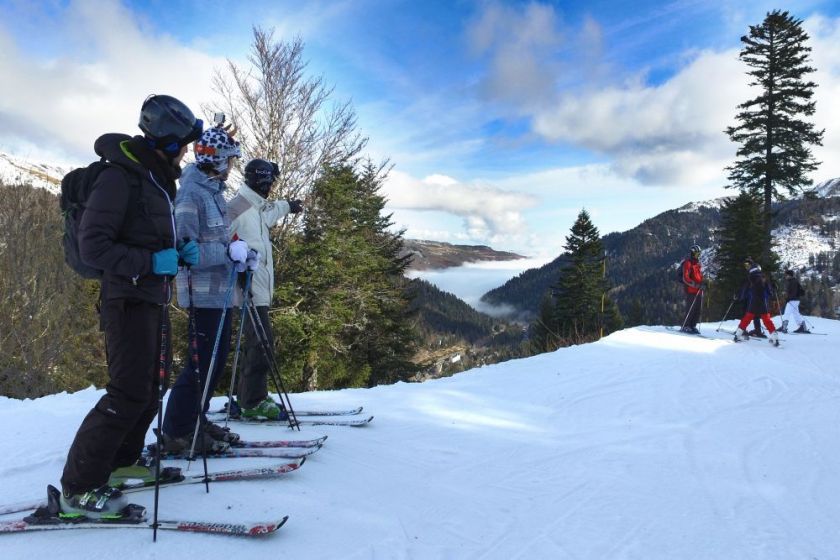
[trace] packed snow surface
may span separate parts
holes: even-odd
[[[685,335],[656,326],[626,329],[595,343],[478,369],[435,381],[291,396],[297,408],[362,406],[376,419],[366,428],[309,428],[293,435],[287,428],[249,425],[239,430],[247,440],[329,435],[326,445],[298,470],[276,481],[212,483],[209,495],[200,484],[161,490],[161,517],[217,521],[255,521],[289,515],[289,522],[274,535],[251,539],[163,531],[153,544],[150,531],[120,529],[0,535],[0,557],[5,559],[82,558],[87,560],[147,558],[432,559],[828,559],[840,557],[840,381],[836,364],[840,322],[810,318],[817,335],[784,335],[780,349],[758,339],[736,344],[714,323],[699,325],[709,339]],[[0,423],[3,427],[0,504],[42,496],[47,483],[56,483],[76,428],[102,391],[90,390],[24,401],[0,399]],[[281,462],[269,459],[210,459],[211,471]],[[129,495],[151,509],[153,492]]]

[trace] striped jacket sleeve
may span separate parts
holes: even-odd
[[[222,265],[230,262],[227,252],[227,244],[216,241],[210,241],[202,242],[201,227],[203,204],[191,193],[176,200],[175,215],[176,227],[179,241],[188,238],[197,241],[200,251],[199,262],[195,268],[202,268]]]

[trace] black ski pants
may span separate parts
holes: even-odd
[[[195,368],[191,354],[173,386],[167,403],[163,426],[164,433],[171,437],[182,437],[192,433],[195,429],[200,399],[203,393],[223,310],[215,308],[194,308],[200,376],[196,381]],[[206,399],[202,406],[202,413],[206,412],[226,364],[230,341],[232,311],[228,310],[223,323],[220,341],[213,370],[210,374],[210,384]],[[194,334],[190,333],[190,339]]]
[[[245,320],[244,339],[242,343],[242,372],[239,379],[237,392],[239,405],[243,408],[251,408],[255,407],[268,396],[267,383],[267,376],[270,365],[257,333],[259,329],[251,319],[247,308],[241,320]],[[269,347],[273,349],[273,336],[268,314],[268,306],[254,306],[265,331]]]
[[[137,300],[121,298],[104,301],[101,310],[101,321],[105,334],[108,362],[109,381],[105,388],[106,393],[86,416],[78,430],[68,454],[61,481],[64,490],[72,494],[88,491],[106,484],[112,471],[117,468],[133,464],[140,457],[147,431],[157,412],[160,353],[160,329],[163,309],[161,305]],[[167,361],[172,359],[167,348]]]
[[[703,293],[691,294],[687,292],[685,293],[686,309],[686,316],[685,325],[686,327],[695,328],[700,319],[700,315],[702,306]]]

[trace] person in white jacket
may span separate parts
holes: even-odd
[[[274,344],[268,314],[274,289],[274,268],[269,229],[276,226],[288,213],[300,213],[303,209],[301,200],[281,201],[266,200],[279,173],[278,164],[262,159],[253,159],[244,167],[244,184],[236,195],[228,204],[228,213],[231,219],[230,234],[244,241],[259,253],[259,263],[252,276],[251,293],[253,302],[270,344]],[[263,419],[285,419],[285,412],[267,393],[267,374],[269,365],[261,348],[251,320],[246,322],[245,336],[242,346],[243,366],[237,389],[238,402],[241,417]]]

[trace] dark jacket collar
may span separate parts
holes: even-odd
[[[173,165],[148,146],[146,139],[141,136],[131,137],[127,135],[118,133],[109,133],[101,136],[95,141],[94,150],[99,156],[130,171],[145,177],[151,172],[156,183],[167,191],[170,197],[174,199],[176,188],[176,179],[180,176],[181,168]]]

